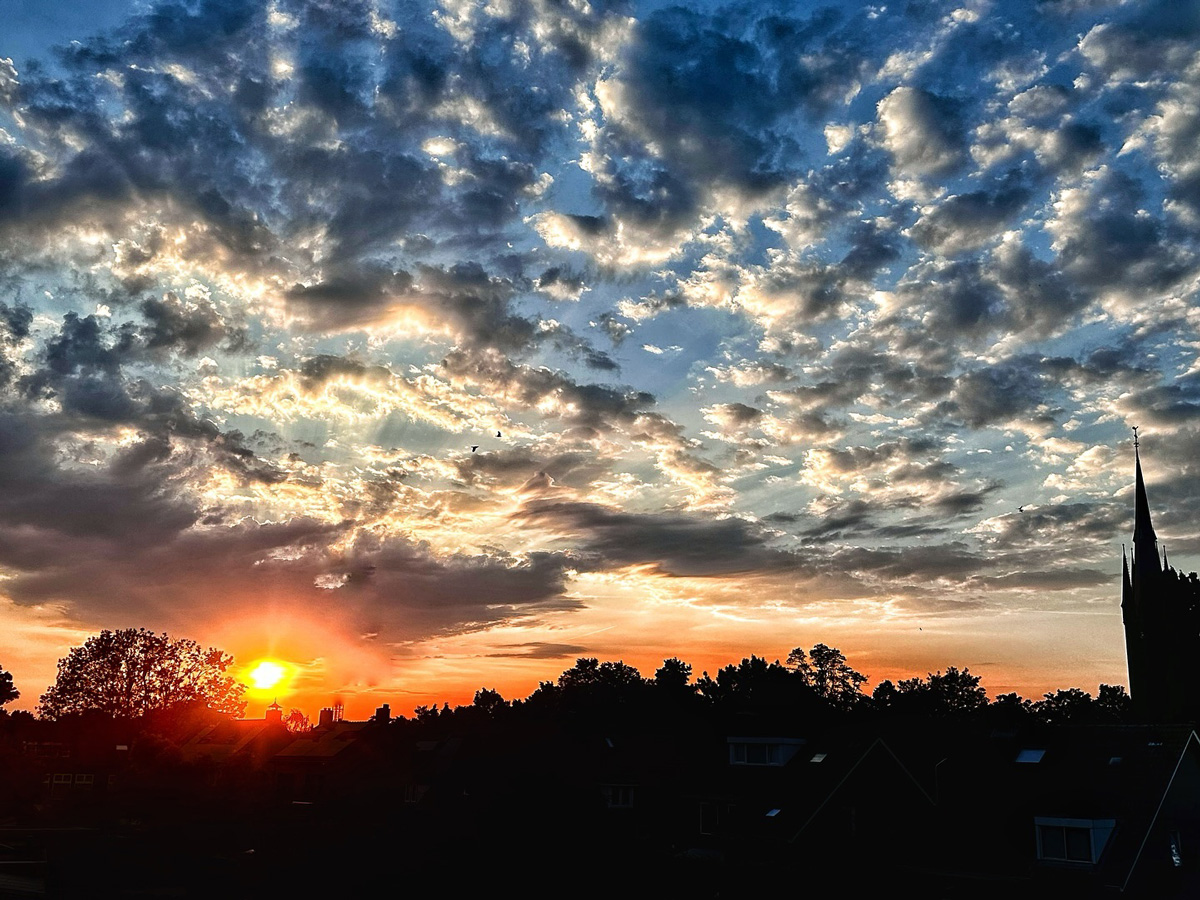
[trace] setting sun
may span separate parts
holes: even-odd
[[[289,674],[288,667],[278,661],[270,660],[260,660],[247,669],[246,674],[250,686],[253,690],[266,691],[280,687]]]

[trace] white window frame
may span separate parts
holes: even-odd
[[[1035,817],[1035,828],[1037,852],[1038,859],[1047,862],[1080,865],[1095,865],[1101,857],[1115,827],[1115,819],[1093,819],[1050,817]],[[1085,831],[1088,837],[1089,859],[1071,858],[1068,853],[1067,829],[1076,829]],[[1061,829],[1063,833],[1063,856],[1049,855],[1044,839],[1045,829]]]
[[[635,804],[635,785],[627,784],[608,784],[602,786],[607,808],[622,809],[632,808]]]
[[[731,737],[727,739],[729,751],[729,764],[735,766],[784,766],[797,754],[805,742],[798,739],[750,737]]]

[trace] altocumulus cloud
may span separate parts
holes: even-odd
[[[626,578],[669,594],[685,581],[696,609],[752,580],[741,611],[804,609],[809,584],[835,617],[951,613],[963,619],[1038,607],[1037,583],[1099,616],[1127,502],[1127,425],[1139,424],[1164,537],[1182,554],[1200,550],[1196,480],[1200,175],[1193,150],[1200,127],[1200,19],[1174,4],[1049,3],[983,7],[934,2],[915,6],[508,2],[220,2],[146,3],[103,34],[65,33],[52,49],[0,53],[0,589],[17,604],[53,607],[89,628],[128,618],[152,626],[233,615],[261,596],[384,652],[470,632],[521,629],[491,644],[512,658],[549,659],[591,651],[588,641],[554,631],[602,612],[637,619],[640,601],[611,587]]]

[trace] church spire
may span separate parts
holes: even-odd
[[[1138,429],[1135,425],[1134,432],[1135,464],[1135,524],[1133,538],[1135,549],[1139,551],[1138,560],[1143,547],[1147,548],[1150,555],[1157,558],[1156,548],[1157,540],[1151,520],[1151,516],[1140,462]]]

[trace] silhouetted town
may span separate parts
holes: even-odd
[[[339,705],[322,710],[316,723],[273,703],[262,719],[239,718],[196,698],[134,716],[71,708],[63,691],[49,695],[55,715],[0,715],[0,897],[192,897],[365,896],[427,887],[449,897],[509,884],[526,896],[647,896],[670,890],[691,897],[735,897],[836,887],[846,896],[1011,897],[1200,897],[1200,752],[1191,666],[1197,644],[1197,582],[1161,560],[1138,458],[1133,560],[1125,559],[1122,600],[1132,692],[1116,685],[1061,689],[1034,702],[1011,693],[989,700],[978,676],[955,667],[862,691],[865,679],[837,649],[820,644],[775,662],[754,656],[695,679],[688,663],[670,658],[649,678],[623,663],[584,659],[519,701],[482,688],[469,706],[419,707],[412,718],[393,716],[386,703],[368,721],[346,721]]]

